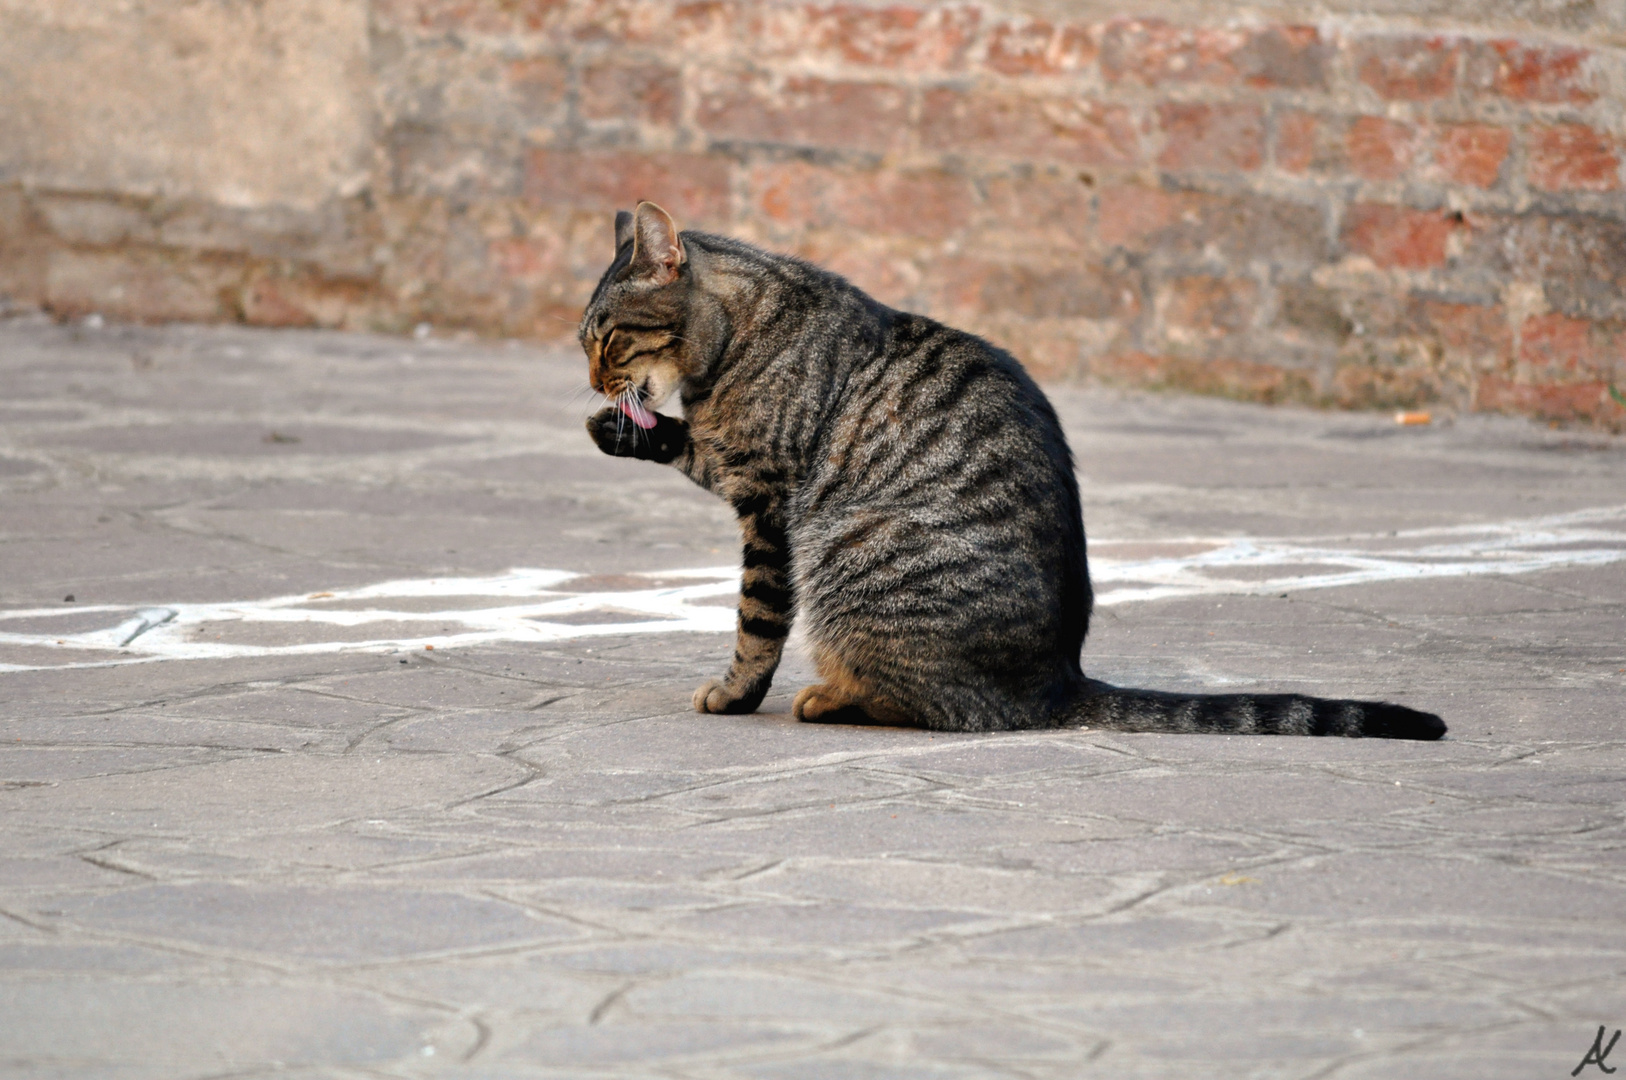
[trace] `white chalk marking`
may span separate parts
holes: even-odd
[[[1390,534],[1360,534],[1319,542],[1297,539],[1234,538],[1221,540],[1183,539],[1164,543],[1213,544],[1212,550],[1182,557],[1126,561],[1091,556],[1091,580],[1097,585],[1097,605],[1211,594],[1270,594],[1386,581],[1527,573],[1563,567],[1596,566],[1626,560],[1626,506],[1588,510],[1514,522],[1408,530]],[[1245,580],[1225,576],[1225,571],[1253,571],[1274,566],[1324,565],[1324,571]],[[1110,550],[1112,542],[1097,542]],[[1103,591],[1101,585],[1120,585]]]
[[[177,612],[171,608],[151,608],[138,611],[135,615],[106,632],[115,639],[118,647],[125,647],[144,633],[175,618]]]
[[[624,634],[725,633],[734,630],[735,610],[699,602],[732,595],[738,590],[739,568],[730,566],[623,575],[651,579],[651,588],[595,592],[591,576],[563,570],[517,569],[495,577],[392,580],[354,589],[222,603],[169,603],[140,608],[89,605],[0,611],[0,644],[52,650],[110,653],[109,659],[45,664],[0,664],[0,673],[110,666],[136,663],[330,653],[444,649],[495,642],[542,643]],[[1519,574],[1566,567],[1600,566],[1626,560],[1626,505],[1519,521],[1307,540],[1287,538],[1183,538],[1158,542],[1094,541],[1091,567],[1099,606],[1207,595],[1273,594],[1388,581]],[[383,623],[457,626],[456,632],[349,640],[304,640],[270,645],[204,639],[203,626],[223,637],[233,624],[299,624],[307,626],[362,627]],[[80,633],[6,632],[5,623],[90,613],[122,616],[112,627]],[[355,602],[439,598],[501,598],[497,606],[452,606],[428,612],[390,609],[387,604],[356,609],[335,606]],[[1207,548],[1192,555],[1134,560],[1114,559],[1104,552],[1127,543]],[[1259,571],[1288,565],[1310,570],[1266,577]],[[596,615],[603,620],[580,625],[561,619]],[[691,580],[695,584],[655,587],[654,580]]]

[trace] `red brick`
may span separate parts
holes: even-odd
[[[1587,126],[1578,124],[1561,124],[1550,127],[1532,128],[1528,134],[1528,156],[1527,177],[1532,186],[1553,191],[1575,190],[1604,191],[1618,190],[1621,185],[1619,148],[1609,137]]]
[[[488,259],[504,279],[533,283],[568,274],[568,255],[558,236],[544,234],[539,236],[505,237],[493,241],[488,248]]]
[[[1358,41],[1353,50],[1358,78],[1384,98],[1418,100],[1442,97],[1452,90],[1461,46],[1460,40],[1438,36],[1426,37],[1418,36],[1386,37],[1368,38]]]
[[[1479,380],[1475,390],[1475,407],[1480,410],[1506,412],[1560,421],[1589,420],[1618,427],[1625,411],[1609,397],[1610,385],[1602,381],[1570,383],[1533,383],[1516,382],[1499,375],[1486,375]]]
[[[1256,30],[1179,26],[1157,19],[1118,19],[1109,24],[1102,35],[1101,62],[1103,77],[1110,83],[1130,81],[1150,86],[1164,83],[1243,84],[1259,87],[1310,88],[1324,86],[1326,49],[1315,27],[1279,26]]]
[[[1598,97],[1584,68],[1591,54],[1588,50],[1565,46],[1526,44],[1511,38],[1480,43],[1471,53],[1468,60],[1466,82],[1476,93],[1497,95],[1515,100],[1548,103],[1586,104]]]
[[[1002,22],[989,31],[983,66],[1006,75],[1053,75],[1073,73],[1086,67],[1096,59],[1097,50],[1086,29],[1073,25],[1057,26],[1040,20],[1026,20],[1018,22]]]
[[[631,208],[642,198],[657,202],[677,217],[681,227],[722,225],[729,217],[729,164],[724,159],[696,154],[574,151],[535,149],[528,155],[523,197],[533,205],[611,212]]]
[[[981,14],[979,7],[931,7],[903,4],[880,7],[849,4],[807,6],[766,14],[768,48],[805,58],[827,59],[850,64],[914,72],[952,70],[963,66],[964,57],[980,26]]]
[[[1100,191],[1098,231],[1102,245],[1144,253],[1150,260],[1223,258],[1237,264],[1260,261],[1283,267],[1318,265],[1331,257],[1321,210],[1315,206],[1259,195],[1223,196],[1192,192],[1169,192],[1136,186],[1112,186]]]
[[[1346,317],[1351,337],[1357,334],[1368,341],[1410,339],[1426,336],[1429,332],[1416,303],[1408,294],[1398,289],[1387,288],[1375,280],[1361,284],[1351,283],[1346,287],[1328,290],[1340,314]]]
[[[749,176],[754,208],[779,225],[807,228],[848,228],[874,234],[912,235],[941,238],[964,227],[975,207],[974,193],[968,180],[937,171],[908,172],[891,169],[854,173],[800,163],[774,163],[755,166]]]
[[[75,317],[95,312],[114,317],[150,322],[179,321],[215,321],[232,316],[226,305],[241,282],[245,267],[240,259],[179,259],[168,253],[143,246],[85,251],[57,247],[48,253],[42,305],[57,317]]]
[[[569,68],[564,61],[547,56],[509,62],[505,67],[504,75],[508,90],[508,98],[514,113],[513,122],[522,128],[558,131],[567,128],[569,123]],[[477,107],[461,110],[475,126],[492,119],[487,109]],[[444,125],[442,121],[431,125],[436,127]]]
[[[318,324],[316,316],[303,301],[297,288],[288,288],[289,282],[275,278],[262,278],[242,288],[238,297],[239,308],[243,321],[251,325],[278,328],[314,327]]]
[[[21,188],[14,185],[0,185],[0,242],[10,243],[18,241],[40,231],[42,223],[39,219],[30,199]]]
[[[1459,224],[1448,214],[1377,204],[1355,204],[1347,210],[1341,237],[1350,250],[1367,256],[1379,267],[1419,270],[1444,266],[1448,239]]]
[[[1251,171],[1261,166],[1264,154],[1264,128],[1262,112],[1254,106],[1170,103],[1158,107],[1159,121],[1165,135],[1164,147],[1158,158],[1160,167],[1173,170],[1196,169],[1227,171]]]
[[[1350,170],[1364,178],[1374,180],[1394,180],[1406,174],[1417,150],[1418,132],[1411,126],[1375,116],[1363,116],[1355,119],[1345,132],[1345,148]]]
[[[1075,377],[1081,373],[1081,357],[1100,351],[1103,336],[1099,331],[1100,323],[1086,330],[1069,321],[1028,322],[1016,326],[1009,321],[987,317],[976,321],[980,324],[975,332],[1013,353],[1027,372],[1036,379],[1043,381]]]
[[[1109,24],[1102,38],[1101,63],[1103,77],[1109,82],[1134,81],[1147,85],[1171,82],[1222,84],[1237,81],[1241,78],[1232,57],[1248,42],[1244,31],[1176,26],[1158,19],[1120,19]]]
[[[515,95],[534,108],[529,111],[537,111],[563,101],[568,90],[568,72],[566,64],[553,57],[536,57],[510,62],[506,67],[506,78]]]
[[[1105,246],[1142,250],[1155,243],[1165,231],[1181,223],[1194,224],[1199,221],[1199,206],[1204,197],[1190,193],[1175,194],[1156,189],[1137,186],[1108,187],[1100,193],[1099,220],[1099,237]]]
[[[740,0],[695,0],[691,2],[628,0],[591,0],[565,4],[566,11],[552,22],[555,31],[581,42],[601,42],[615,49],[629,45],[650,46],[674,56],[720,55],[760,36],[762,28],[757,6]]]
[[[1093,234],[1093,186],[1077,177],[1021,177],[990,178],[981,184],[984,200],[978,215],[979,224],[989,233],[987,243],[1016,248],[1057,248],[1078,249],[1087,245]]]
[[[919,291],[929,310],[948,316],[952,313],[963,314],[981,309],[984,285],[996,266],[987,260],[957,256],[930,259],[921,269]]]
[[[612,60],[586,67],[580,74],[578,102],[582,116],[590,120],[614,120],[640,122],[658,125],[671,125],[677,120],[682,90],[680,73],[675,69],[657,64],[626,63]]]
[[[1135,284],[1130,277],[1098,265],[1072,266],[1038,266],[1019,263],[993,265],[983,275],[978,304],[985,312],[1029,318],[1080,318],[1100,320],[1135,315],[1139,306]]]
[[[566,7],[566,0],[377,0],[372,9],[374,16],[381,22],[448,33],[471,32],[490,34],[507,34],[539,31],[556,23]]]
[[[1511,142],[1511,131],[1496,126],[1477,124],[1442,125],[1434,134],[1433,166],[1430,172],[1433,177],[1452,183],[1488,188],[1497,181]]]
[[[1440,381],[1437,373],[1416,363],[1416,357],[1403,347],[1385,348],[1377,356],[1368,351],[1358,359],[1346,360],[1335,368],[1326,402],[1346,408],[1373,409],[1409,409],[1430,405],[1439,398]]]
[[[789,247],[792,253],[847,279],[884,304],[921,310],[920,286],[921,272],[906,252],[901,251],[893,238],[863,237],[843,232],[806,235]]]
[[[1592,322],[1554,313],[1527,318],[1521,328],[1519,358],[1523,375],[1536,374],[1538,381],[1569,380],[1578,375],[1608,374],[1599,370],[1600,353],[1593,347]]]
[[[904,148],[908,132],[908,91],[890,84],[830,81],[815,77],[789,76],[778,86],[767,76],[743,73],[709,73],[703,78],[694,121],[713,136],[744,141],[832,147],[885,152]]]
[[[922,144],[928,149],[958,153],[982,153],[1029,160],[1047,160],[1092,166],[1130,166],[1140,158],[1137,128],[1128,109],[1071,97],[1045,97],[1009,93],[964,91],[944,88],[925,93],[920,127]]]
[[[1306,172],[1315,160],[1319,125],[1319,118],[1313,114],[1292,109],[1276,116],[1275,159],[1277,167],[1287,172],[1296,173]]]
[[[1422,304],[1423,318],[1448,355],[1460,357],[1478,366],[1503,367],[1512,357],[1513,336],[1505,311],[1499,306],[1448,303],[1441,301],[1427,301]]]
[[[822,196],[827,184],[827,171],[810,166],[795,163],[760,165],[753,168],[749,178],[752,208],[777,224],[800,227],[817,228],[827,226],[830,222],[822,204]]]
[[[1341,344],[1353,334],[1355,324],[1345,309],[1359,304],[1359,298],[1303,280],[1280,282],[1277,290],[1278,296],[1273,326],[1280,330],[1284,339],[1295,345],[1324,343]]]
[[[1547,301],[1554,309],[1576,317],[1613,320],[1626,319],[1626,222],[1600,215],[1576,213],[1545,214],[1530,212],[1515,215],[1467,214],[1466,244],[1457,264],[1467,272],[1489,279],[1539,281]]]
[[[1206,275],[1173,277],[1158,288],[1157,308],[1165,327],[1165,334],[1175,344],[1192,344],[1199,340],[1217,339],[1246,330],[1250,326],[1257,303],[1257,284],[1245,278],[1229,278]]]
[[[0,297],[9,297],[11,301],[32,304],[38,303],[45,293],[44,282],[49,250],[52,243],[45,233],[31,203],[19,188],[0,186]]]
[[[390,168],[391,187],[394,193],[418,195],[455,195],[460,198],[481,197],[511,197],[519,193],[522,182],[523,163],[521,150],[491,136],[491,130],[456,124],[433,126],[403,124],[387,129],[383,145]]]
[[[370,281],[327,277],[313,273],[271,273],[261,270],[236,293],[239,317],[252,325],[283,327],[354,327],[377,307],[376,283]]]
[[[1326,83],[1326,60],[1331,52],[1315,27],[1286,25],[1272,27],[1251,33],[1247,44],[1232,58],[1247,85],[1263,88],[1276,87],[1300,89],[1322,88]]]

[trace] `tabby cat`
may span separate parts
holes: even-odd
[[[672,465],[735,509],[743,532],[743,573],[734,656],[726,676],[698,688],[692,705],[707,714],[754,712],[768,691],[795,613],[804,620],[821,682],[797,693],[792,712],[801,721],[911,725],[939,730],[984,731],[1090,725],[1113,730],[1440,738],[1446,727],[1438,717],[1397,705],[1280,694],[1182,694],[1120,688],[1085,677],[1079,659],[1093,606],[1080,504],[1070,451],[1049,401],[1012,356],[977,337],[883,305],[833,273],[735,240],[678,229],[666,211],[645,201],[615,217],[615,255],[584,312],[579,331],[594,389],[613,401],[589,419],[586,427],[604,453]],[[686,419],[655,413],[675,393]]]

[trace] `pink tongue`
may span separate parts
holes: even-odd
[[[620,410],[639,427],[646,430],[652,429],[656,424],[656,418],[641,405],[636,399],[626,398],[619,403]]]

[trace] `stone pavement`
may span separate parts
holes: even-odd
[[[1111,681],[1170,688],[1251,686],[1385,697],[1443,713],[1452,733],[1441,743],[1063,733],[965,737],[792,723],[787,703],[809,669],[796,649],[761,715],[705,718],[687,710],[690,690],[727,660],[735,535],[726,509],[666,469],[598,456],[579,427],[592,402],[578,356],[530,347],[212,328],[69,327],[13,318],[0,333],[0,1076],[174,1080],[197,1077],[1037,1078],[1138,1077],[1567,1077],[1602,1026],[1626,1027],[1626,736],[1626,443],[1488,417],[1403,429],[1384,416],[1312,413],[1064,388],[1054,392],[1078,456],[1102,602],[1085,667]]]

